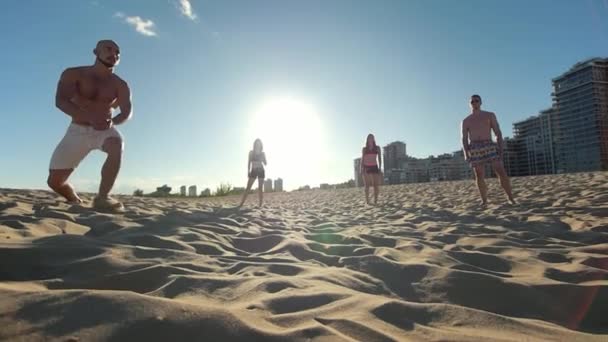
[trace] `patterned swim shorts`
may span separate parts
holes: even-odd
[[[498,145],[492,141],[488,140],[489,141],[477,141],[471,142],[469,150],[470,154],[469,160],[468,160],[471,166],[476,166],[485,164],[496,160],[500,160],[501,158],[498,152]]]

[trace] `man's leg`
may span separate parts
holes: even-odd
[[[510,180],[504,168],[503,163],[499,160],[493,162],[493,168],[499,179],[499,181],[507,196],[510,203],[514,204],[516,203],[513,196],[511,187]]]
[[[74,169],[60,169],[54,170],[49,170],[49,175],[47,181],[48,186],[54,191],[65,198],[70,202],[79,203],[83,201],[78,197],[73,188],[67,181]]]
[[[118,137],[112,137],[106,139],[102,147],[102,150],[107,153],[107,158],[103,165],[101,173],[101,180],[98,197],[103,198],[107,198],[114,184],[120,169],[123,147],[122,139]]]
[[[474,166],[474,172],[477,185],[482,201],[482,205],[486,205],[487,203],[487,186],[484,179],[485,175],[484,165],[478,165]]]

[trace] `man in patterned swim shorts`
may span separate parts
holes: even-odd
[[[471,95],[470,105],[473,112],[462,121],[462,142],[465,160],[469,162],[474,169],[475,176],[481,199],[483,205],[487,205],[487,186],[484,179],[485,164],[491,164],[510,203],[515,205],[515,201],[512,193],[510,181],[502,163],[503,149],[503,141],[501,132],[495,114],[491,112],[483,111],[480,109],[482,101],[479,95]],[[496,138],[497,142],[492,142],[491,131],[493,131]]]

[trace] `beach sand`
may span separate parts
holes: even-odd
[[[318,190],[266,195],[264,208],[254,208],[258,196],[252,195],[243,210],[234,209],[240,197],[200,199],[122,197],[127,212],[113,215],[68,205],[48,191],[0,189],[0,340],[21,341],[137,341],[416,341],[420,340],[465,341],[608,341],[608,172],[515,178],[512,183],[519,205],[508,205],[496,180],[489,180],[489,207],[479,208],[478,194],[472,181],[383,186],[378,206],[365,206],[362,189]]]

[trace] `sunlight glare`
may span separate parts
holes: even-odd
[[[307,102],[290,97],[275,97],[262,102],[254,112],[249,127],[249,137],[248,148],[251,149],[254,138],[261,138],[268,160],[267,177],[274,179],[280,177],[284,179],[286,189],[292,189],[306,184],[317,186],[316,182],[320,179],[322,166],[325,159],[325,151],[322,122],[316,108]]]

